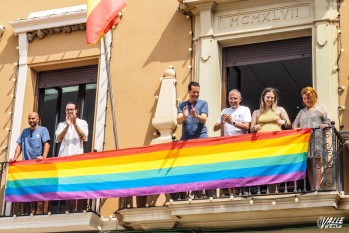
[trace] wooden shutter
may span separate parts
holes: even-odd
[[[226,53],[226,67],[238,66],[242,65],[255,64],[259,63],[286,60],[297,58],[307,57],[311,57],[312,51],[312,41],[311,37],[302,37],[300,38],[296,38],[284,40],[252,44],[229,47],[224,49]]]
[[[39,88],[61,87],[81,84],[88,83],[93,83],[97,81],[97,77],[98,67],[97,65],[93,65],[89,66],[79,67],[63,69],[48,71],[44,71],[39,73]]]

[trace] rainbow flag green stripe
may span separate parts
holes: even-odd
[[[39,163],[35,161],[21,161],[10,164],[6,193],[6,201],[25,201],[115,197],[139,195],[147,195],[172,192],[181,192],[191,190],[258,185],[276,183],[296,180],[304,178],[305,174],[308,145],[311,129],[303,129],[236,136],[202,139],[161,144],[144,147],[126,149],[57,158],[47,159]]]

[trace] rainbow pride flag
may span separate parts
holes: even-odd
[[[51,158],[38,162],[34,160],[12,162],[9,167],[8,178],[5,197],[7,202],[24,202],[44,200],[83,199],[147,195],[165,193],[190,191],[218,188],[252,186],[298,180],[305,177],[308,143],[310,137],[311,129],[282,131],[192,140],[103,152],[98,152],[58,158]]]

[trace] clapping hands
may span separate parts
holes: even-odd
[[[191,106],[190,115],[193,116],[195,118],[196,118],[198,114],[197,114],[194,106],[193,105]]]
[[[231,115],[227,114],[223,114],[221,120],[221,121],[223,124],[226,123],[233,124],[233,119]]]
[[[66,122],[68,125],[72,125],[76,124],[76,117],[72,115],[67,115],[66,118]]]

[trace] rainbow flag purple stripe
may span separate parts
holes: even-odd
[[[261,185],[298,180],[305,178],[308,145],[311,129],[301,129],[234,136],[211,138],[176,142],[133,148],[102,152],[89,153],[58,158],[49,158],[41,162],[31,161],[18,161],[10,164],[5,195],[6,201],[21,202],[52,200],[83,199],[150,195],[164,193],[191,191],[207,189]]]

